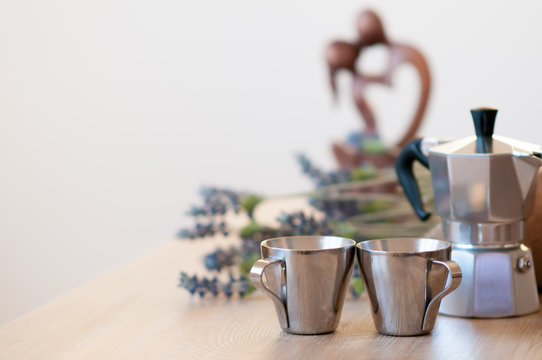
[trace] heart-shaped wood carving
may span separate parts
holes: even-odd
[[[389,41],[386,36],[380,18],[372,11],[368,10],[363,12],[357,19],[358,38],[355,42],[335,41],[329,45],[326,52],[326,58],[330,72],[330,85],[336,97],[335,75],[340,70],[347,70],[354,78],[352,92],[355,103],[365,124],[364,133],[369,136],[377,134],[377,122],[366,96],[367,88],[374,84],[392,86],[392,79],[395,71],[401,64],[408,64],[414,67],[420,79],[421,88],[416,109],[407,130],[400,138],[396,145],[396,149],[391,149],[385,153],[373,154],[364,153],[359,149],[347,144],[341,143],[333,143],[333,150],[339,164],[343,168],[350,168],[366,161],[378,167],[388,166],[394,163],[397,149],[402,147],[415,138],[418,129],[422,121],[429,97],[431,81],[428,65],[421,53],[414,47]],[[380,43],[389,49],[389,61],[383,74],[379,75],[364,74],[363,69],[357,71],[356,63],[363,51],[369,47]]]

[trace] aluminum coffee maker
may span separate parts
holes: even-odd
[[[523,315],[539,311],[539,302],[531,251],[523,244],[525,229],[525,219],[533,209],[538,169],[542,164],[540,146],[500,136],[493,135],[497,109],[479,108],[471,111],[477,135],[449,142],[443,142],[426,138],[409,143],[397,159],[396,168],[400,184],[419,218],[426,221],[432,214],[425,212],[413,171],[413,163],[415,159],[430,169],[434,194],[435,211],[442,219],[443,238],[452,243],[452,259],[459,264],[463,272],[463,280],[459,288],[443,300],[439,311],[444,314],[464,317],[491,318]]]

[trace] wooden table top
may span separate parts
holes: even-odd
[[[264,294],[254,293],[243,299],[200,299],[177,287],[179,272],[184,269],[189,272],[201,270],[201,256],[210,249],[234,239],[211,239],[194,242],[171,241],[30,313],[0,329],[0,359],[206,359],[210,358],[229,359],[386,359],[390,358],[433,359],[443,358],[454,359],[542,359],[542,313],[517,318],[476,320],[439,316],[431,335],[414,337],[393,337],[379,335],[376,331],[370,314],[368,299],[346,300],[338,330],[332,334],[313,336],[290,335],[281,331],[272,302]]]

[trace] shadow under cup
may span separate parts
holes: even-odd
[[[256,288],[264,292],[273,300],[282,329],[290,333],[299,334],[319,334],[332,332],[337,328],[353,267],[355,255],[355,241],[345,238],[329,236],[293,236],[266,240],[261,243],[262,259],[257,261],[252,267],[250,277]]]
[[[461,281],[461,271],[457,263],[450,261],[451,249],[451,244],[444,241],[422,238],[395,238],[365,241],[357,244],[357,254],[363,281],[371,304],[372,315],[377,331],[385,335],[406,336],[427,334],[433,329],[440,304],[442,298],[457,288]]]

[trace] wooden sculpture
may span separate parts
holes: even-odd
[[[426,61],[420,52],[413,47],[388,40],[383,28],[382,22],[375,12],[369,10],[362,13],[357,20],[357,38],[354,42],[335,41],[330,44],[326,51],[326,58],[330,74],[330,83],[333,95],[337,96],[335,77],[339,70],[345,70],[353,76],[353,83],[352,92],[355,103],[365,124],[364,134],[369,136],[377,134],[377,122],[365,95],[367,87],[372,84],[393,85],[392,80],[395,71],[400,65],[409,64],[415,68],[422,84],[417,106],[409,127],[406,132],[397,143],[395,147],[384,152],[376,154],[364,153],[361,149],[345,143],[333,143],[333,152],[341,168],[351,168],[357,166],[361,163],[369,163],[377,167],[391,166],[395,161],[395,156],[400,148],[414,138],[423,118],[430,92],[430,74]],[[356,63],[366,48],[377,44],[384,44],[389,50],[389,60],[385,73],[380,75],[364,74],[363,69],[357,70]]]

